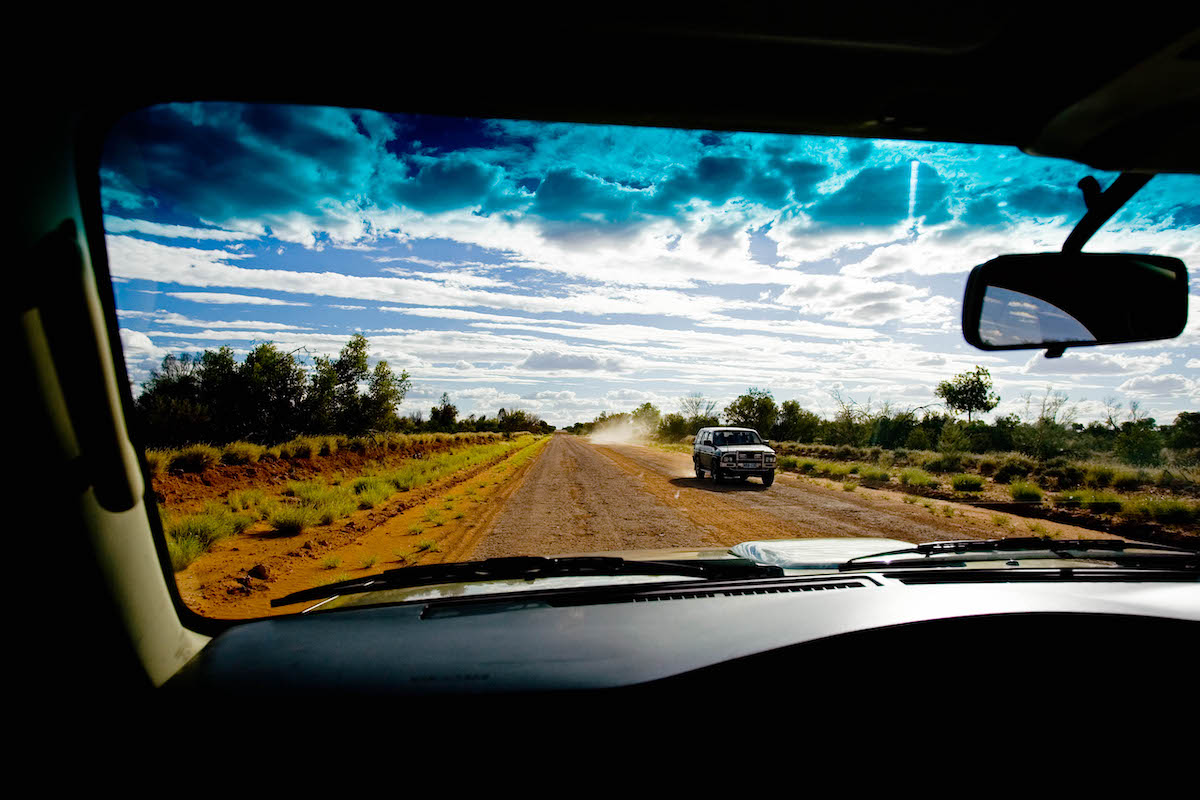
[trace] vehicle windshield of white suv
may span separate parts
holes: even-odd
[[[761,444],[762,441],[756,432],[752,431],[715,431],[713,437],[713,444],[716,446],[727,446],[752,445]]]
[[[410,571],[422,591],[453,595],[484,579],[495,592],[560,582],[679,579],[668,571],[588,564],[533,582],[528,562],[471,574],[439,567],[505,557],[613,554],[632,560],[713,562],[746,541],[836,538],[882,544],[844,558],[934,541],[1035,537],[1087,540],[1111,537],[1196,546],[1200,467],[1200,341],[1194,321],[1176,340],[1073,350],[1056,359],[1037,352],[981,352],[964,343],[960,320],[964,281],[971,268],[1004,253],[1057,252],[1086,207],[1077,182],[1090,174],[1107,186],[1116,176],[995,146],[447,117],[348,108],[183,102],[133,110],[108,132],[99,176],[108,262],[131,398],[131,429],[142,448],[170,563],[183,603],[206,618],[244,619],[305,610],[271,601]],[[1200,264],[1200,178],[1160,174],[1152,180],[1088,243],[1088,251],[1157,253]],[[691,449],[697,430],[721,425],[758,431],[778,455],[775,483],[696,478]],[[1015,327],[1037,316],[1014,295],[997,318]]]

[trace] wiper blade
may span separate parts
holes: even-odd
[[[936,566],[963,566],[966,559],[952,557],[983,554],[1014,553],[1026,558],[1053,559],[1101,559],[1118,561],[1126,565],[1159,566],[1166,560],[1178,567],[1181,557],[1185,565],[1194,567],[1200,563],[1200,552],[1169,546],[1130,542],[1119,539],[1054,539],[1047,537],[1016,537],[1005,539],[947,541],[920,544],[913,547],[852,558],[839,566],[840,571],[859,570],[870,567],[902,568]],[[891,560],[894,556],[921,556],[922,558]]]
[[[773,565],[764,565],[743,559],[727,559],[703,561],[682,560],[640,561],[598,556],[560,558],[526,557],[493,558],[480,561],[418,566],[388,570],[377,575],[333,583],[296,592],[271,600],[272,607],[341,595],[442,584],[507,580],[533,580],[552,577],[571,577],[641,575],[651,576],[674,575],[709,580],[736,580],[744,578],[781,577],[784,569]]]

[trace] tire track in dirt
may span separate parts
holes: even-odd
[[[957,502],[907,503],[902,493],[858,487],[854,492],[845,491],[843,484],[779,473],[772,487],[766,488],[756,479],[720,482],[696,478],[690,455],[634,445],[613,444],[597,448],[626,473],[639,475],[644,490],[661,498],[677,499],[685,513],[720,529],[716,535],[721,544],[729,546],[752,539],[846,537],[886,537],[915,543],[957,539],[997,538],[1009,535],[1030,535],[1029,531],[1001,528],[994,523],[995,513]],[[1044,524],[1048,534],[1086,538],[1107,538],[1105,534],[1064,524]]]
[[[758,480],[717,482],[695,478],[690,455],[634,445],[596,444],[575,436],[557,434],[553,438],[481,538],[473,558],[675,548],[728,547],[743,541],[786,538],[883,537],[913,542],[1029,535],[1027,530],[996,526],[993,513],[964,504],[904,502],[905,494],[861,488],[849,493],[840,485],[781,473],[769,489]],[[1095,532],[1064,525],[1045,525],[1050,535],[1097,536]]]
[[[478,559],[504,556],[579,553],[615,550],[673,548],[714,544],[705,531],[666,503],[649,494],[591,445],[569,434],[554,435],[502,512],[497,515],[472,556]]]

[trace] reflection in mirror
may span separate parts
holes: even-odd
[[[990,285],[985,292],[979,326],[980,337],[988,344],[997,346],[1018,345],[1028,342],[1065,342],[1094,343],[1098,340],[1085,326],[1065,311],[1052,304],[1034,296]]]

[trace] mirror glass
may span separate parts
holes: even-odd
[[[1182,262],[1175,258],[1134,254],[1069,254],[1006,255],[975,268],[969,280],[964,303],[964,334],[970,343],[982,349],[1019,349],[1062,345],[1076,346],[1157,340],[1178,336],[1187,319],[1187,272]]]

